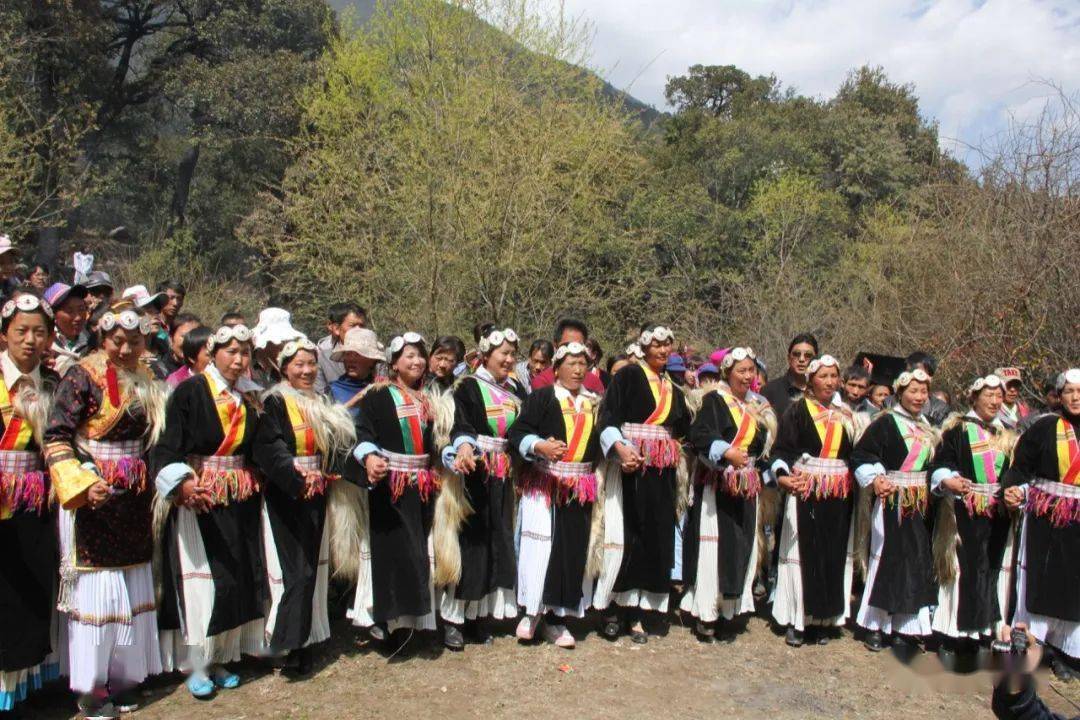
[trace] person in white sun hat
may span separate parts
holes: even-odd
[[[288,341],[304,337],[302,333],[291,325],[291,313],[281,308],[271,307],[261,310],[256,325],[253,329],[253,340],[255,352],[252,373],[252,380],[263,387],[270,387],[282,378],[277,364],[277,356]]]
[[[18,259],[18,253],[9,235],[0,233],[0,300],[5,300],[10,297],[15,288],[21,284],[21,280],[16,274],[16,266]]]

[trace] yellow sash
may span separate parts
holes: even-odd
[[[242,401],[237,403],[227,389],[218,385],[210,374],[205,374],[209,389],[223,433],[224,439],[214,455],[234,455],[239,448],[244,438],[246,422],[246,406]]]

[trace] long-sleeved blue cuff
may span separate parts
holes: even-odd
[[[190,476],[195,476],[195,471],[187,463],[177,462],[165,466],[160,470],[155,479],[155,484],[158,494],[163,497],[169,497],[184,480]]]
[[[951,492],[941,487],[942,482],[952,477],[958,477],[960,473],[950,468],[943,467],[937,469],[931,474],[930,483],[931,492],[939,496],[952,495]]]
[[[379,453],[379,447],[373,443],[364,441],[358,444],[352,453],[355,459],[362,464],[367,456],[373,453]]]
[[[475,437],[467,435],[461,435],[454,439],[452,443],[443,448],[441,455],[443,466],[446,468],[450,468],[456,458],[457,453],[461,446],[465,444],[470,444],[475,448],[477,444]]]
[[[787,462],[782,459],[778,458],[771,464],[770,469],[773,474],[777,476],[782,475],[791,475],[791,469]]]
[[[519,444],[518,450],[523,459],[531,460],[536,458],[534,451],[536,446],[541,440],[540,436],[533,434],[529,434],[524,437]]]
[[[721,439],[712,441],[709,449],[708,460],[715,466],[719,466],[723,459],[725,453],[732,447],[731,443]]]
[[[879,463],[868,463],[858,466],[854,472],[856,480],[861,487],[866,487],[872,484],[876,477],[887,474],[883,464]]]
[[[600,435],[600,443],[603,456],[607,457],[616,443],[625,441],[620,429],[614,426],[611,426],[604,429]]]

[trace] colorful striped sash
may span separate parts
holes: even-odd
[[[1059,482],[1068,485],[1080,485],[1080,445],[1071,424],[1063,418],[1059,418],[1057,422],[1056,442],[1058,465]]]
[[[566,441],[568,448],[561,461],[565,462],[580,463],[583,459],[592,433],[594,420],[591,402],[586,398],[582,398],[580,412],[576,409],[573,397],[567,397],[561,402]]]
[[[842,439],[844,435],[844,429],[839,412],[831,407],[827,408],[810,398],[805,398],[807,408],[813,420],[822,447],[818,457],[826,459],[837,459]]]
[[[757,435],[758,427],[756,419],[743,402],[730,393],[718,391],[727,406],[737,430],[735,435],[730,444],[747,452]]]
[[[0,377],[0,410],[5,426],[4,432],[0,440],[0,450],[12,451],[25,450],[31,442],[33,435],[31,426],[26,420],[16,415],[12,400],[5,382]]]
[[[505,437],[509,428],[515,422],[518,412],[518,405],[511,393],[495,386],[476,376],[477,382],[485,408],[486,418],[491,434],[496,437]]]
[[[212,375],[205,374],[209,390],[223,434],[223,440],[214,454],[221,456],[233,455],[238,451],[243,441],[245,433],[247,414],[245,403],[236,401],[227,388],[219,386]]]
[[[638,364],[646,375],[655,406],[653,412],[644,420],[644,424],[661,425],[666,421],[671,411],[673,390],[671,381],[665,377],[658,376],[646,363],[642,362]]]
[[[299,457],[311,456],[318,453],[314,431],[294,397],[284,396],[285,406],[295,441],[296,451],[295,455]]]
[[[420,455],[424,453],[424,425],[426,421],[421,403],[414,398],[410,392],[391,384],[388,389],[395,405],[396,414],[400,427],[405,455]]]
[[[927,432],[916,423],[893,412],[892,416],[907,449],[907,454],[903,461],[899,470],[906,473],[923,471],[932,455],[932,444]]]

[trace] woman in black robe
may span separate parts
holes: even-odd
[[[689,510],[684,537],[683,568],[687,588],[680,607],[697,618],[695,631],[702,641],[709,642],[715,637],[715,622],[721,617],[728,621],[754,611],[753,583],[759,561],[757,535],[761,489],[764,484],[765,457],[776,427],[775,417],[768,400],[749,389],[757,373],[754,352],[748,348],[734,348],[721,363],[722,382],[705,395],[690,430],[690,441],[700,461],[695,478],[694,501]]]
[[[491,325],[483,326],[479,343],[481,365],[474,374],[463,378],[453,390],[454,422],[451,437],[454,443],[443,451],[444,467],[453,468],[455,472],[444,476],[436,507],[434,523],[436,587],[440,588],[440,614],[445,624],[444,643],[452,649],[461,649],[465,643],[461,627],[469,620],[473,636],[481,643],[490,638],[478,620],[488,617],[503,619],[518,615],[514,592],[516,565],[513,534],[515,497],[507,437],[520,411],[522,391],[510,377],[516,358],[518,337],[512,329],[497,330]]]
[[[318,370],[316,347],[306,337],[286,343],[276,361],[285,379],[267,392],[254,443],[252,456],[264,479],[262,528],[271,604],[267,614],[266,633],[270,654],[277,656],[289,652],[285,667],[307,675],[311,665],[308,647],[331,637],[327,604],[329,560],[329,540],[326,521],[329,484],[340,479],[341,467],[355,443],[355,430],[348,410],[313,392]]]
[[[225,669],[223,664],[240,660],[242,654],[264,654],[264,612],[268,600],[266,574],[261,543],[261,487],[250,457],[259,422],[257,401],[246,378],[252,355],[251,331],[244,325],[220,327],[207,342],[211,360],[205,371],[179,384],[168,401],[165,430],[152,455],[158,493],[155,515],[158,522],[164,517],[161,547],[163,589],[160,622],[165,669],[190,672],[186,685],[194,697],[209,697],[217,688],[230,689],[239,686],[239,676]]]
[[[595,418],[598,398],[582,387],[588,370],[587,348],[575,341],[560,347],[554,355],[556,383],[531,392],[510,434],[511,447],[529,464],[521,472],[520,484],[522,492],[518,527],[519,555],[517,573],[518,602],[526,613],[517,626],[516,636],[523,641],[531,640],[542,623],[544,638],[559,647],[573,648],[576,640],[558,618],[583,617],[592,599],[592,578],[586,567],[598,538],[591,538],[592,516],[597,490],[596,463],[600,460],[599,433]]]
[[[373,385],[360,400],[356,431],[358,444],[345,465],[343,478],[368,489],[370,559],[361,558],[361,573],[353,607],[349,615],[355,625],[370,628],[371,636],[381,641],[397,629],[432,630],[436,628],[432,568],[431,530],[437,482],[432,466],[433,444],[430,399],[421,389],[427,365],[427,345],[420,334],[409,332],[394,338],[387,350],[392,382]]]
[[[929,377],[921,368],[901,374],[894,384],[897,403],[888,411],[881,414],[869,425],[851,455],[856,479],[862,487],[872,486],[875,494],[872,507],[870,554],[864,591],[856,622],[867,631],[865,644],[872,652],[884,649],[884,636],[894,635],[897,640],[909,646],[916,641],[912,638],[931,635],[930,610],[937,598],[928,525],[928,473],[936,440],[932,429],[921,413],[929,398]]]
[[[634,643],[646,643],[648,638],[641,621],[641,610],[667,613],[678,516],[685,504],[687,477],[681,443],[689,428],[690,417],[682,393],[664,372],[675,339],[672,331],[662,326],[646,325],[638,339],[639,361],[620,370],[612,379],[601,406],[599,422],[603,453],[612,459],[604,485],[605,532],[603,565],[594,595],[594,607],[604,612],[602,632],[609,639],[617,638],[627,624]],[[622,617],[608,610],[612,604],[623,609]]]
[[[58,555],[55,512],[49,507],[50,478],[43,464],[40,442],[59,376],[40,364],[54,326],[51,306],[34,296],[25,294],[4,304],[0,317],[0,327],[8,348],[0,354],[0,547],[5,548],[0,557],[0,697],[0,712],[10,711],[33,690],[58,677],[60,670],[52,630],[56,600]]]
[[[1003,384],[996,375],[976,379],[969,389],[971,409],[964,417],[957,415],[946,421],[941,444],[934,459],[930,486],[943,496],[935,524],[933,546],[939,590],[932,628],[949,639],[946,647],[974,652],[976,645],[970,642],[958,643],[960,639],[989,641],[1003,622],[1011,577],[1002,560],[1011,556],[1011,519],[1001,500],[1002,480],[1007,470],[1015,435],[1004,428],[996,417],[1003,400]]]
[[[851,411],[838,401],[836,394],[840,381],[838,362],[830,354],[811,361],[807,373],[807,384],[804,397],[792,403],[781,417],[771,467],[786,495],[782,517],[777,587],[772,612],[776,621],[787,628],[786,644],[796,647],[803,645],[805,631],[809,626],[815,630],[814,642],[825,644],[829,638],[825,627],[843,625],[848,618],[853,569],[851,525],[853,506],[852,480],[848,462],[853,447],[854,425]]]
[[[1080,551],[1080,382],[1080,368],[1072,368],[1058,377],[1056,384],[1061,400],[1060,412],[1041,417],[1019,438],[1012,464],[1006,476],[1006,503],[1011,507],[1025,507],[1017,571],[1017,604],[1014,623],[1026,623],[1031,634],[1055,651],[1053,666],[1059,676],[1070,678],[1076,675],[1076,662],[1080,655]]]

